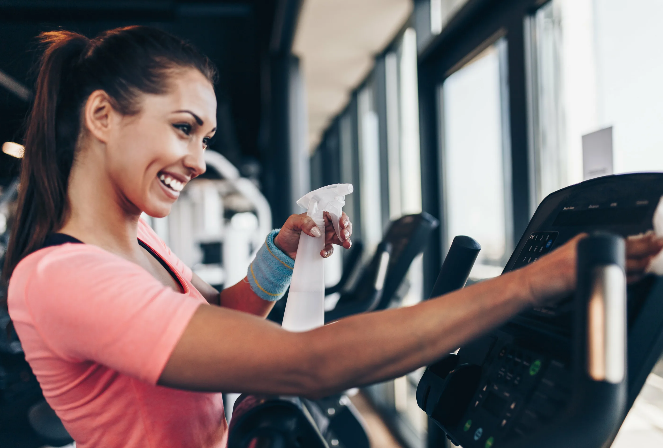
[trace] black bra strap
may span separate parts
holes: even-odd
[[[167,263],[157,254],[146,244],[139,239],[138,243],[156,259],[167,271],[175,281],[179,284],[183,291],[185,291],[185,288],[180,281],[180,280]]]
[[[83,242],[69,235],[60,233],[52,233],[48,234],[41,248],[51,247],[52,246],[56,246],[68,243],[80,244],[84,244]]]

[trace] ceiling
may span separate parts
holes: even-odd
[[[412,0],[305,0],[300,16],[294,42],[293,52],[301,58],[306,86],[309,129],[309,145],[312,150],[316,147],[322,134],[332,120],[346,105],[352,92],[363,80],[374,66],[374,57],[388,45],[407,22],[412,12]]]

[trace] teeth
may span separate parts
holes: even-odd
[[[178,192],[182,191],[183,188],[185,184],[169,176],[162,174],[159,177],[160,181],[171,188],[173,190]]]

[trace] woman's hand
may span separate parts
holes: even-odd
[[[626,240],[626,269],[627,279],[629,283],[636,282],[646,275],[646,270],[652,260],[663,248],[663,239],[657,237],[653,231],[641,235],[629,236]]]
[[[297,215],[291,215],[275,238],[274,242],[276,246],[293,259],[295,259],[301,232],[313,237],[323,237],[320,231],[313,220],[305,213]],[[325,240],[325,245],[320,254],[325,258],[329,257],[333,252],[333,244],[342,246],[348,250],[351,246],[352,224],[344,211],[339,222],[340,227],[341,239],[337,236],[332,223],[332,219],[328,212],[324,212],[325,226],[324,236]]]
[[[554,302],[570,294],[575,290],[576,283],[577,243],[587,234],[580,234],[562,246],[528,267],[526,276],[529,280],[530,291],[535,305],[543,305]],[[659,238],[652,231],[643,235],[631,236],[626,239],[626,275],[629,283],[633,283],[643,278],[646,274],[646,270],[652,260],[663,248],[663,239]]]
[[[575,237],[563,245],[531,264],[522,269],[523,279],[528,285],[533,306],[544,306],[555,302],[567,296],[575,290],[576,284],[577,247],[580,240],[588,235],[583,233]]]

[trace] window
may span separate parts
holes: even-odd
[[[538,203],[553,191],[583,180],[582,153],[582,135],[610,126],[613,126],[613,164],[615,173],[663,170],[663,132],[660,123],[663,111],[663,59],[658,56],[663,35],[658,19],[663,12],[663,3],[656,0],[636,0],[626,3],[616,0],[589,1],[552,0],[528,19],[529,53],[530,118],[533,155],[534,186]],[[612,446],[618,448],[637,446],[661,446],[663,441],[663,364],[660,360],[649,377]]]
[[[542,8],[529,20],[530,38],[530,78],[531,112],[536,198],[538,203],[549,193],[582,180],[582,136],[605,127],[613,126],[614,173],[663,170],[663,133],[660,122],[663,112],[663,59],[657,57],[663,32],[656,19],[663,11],[663,4],[655,0],[636,0],[627,4],[616,0],[590,1],[553,0]]]
[[[382,192],[381,213],[384,221],[380,223],[380,239],[390,222],[408,214],[420,213],[422,208],[417,66],[416,33],[411,27],[404,31],[378,60],[370,80],[358,94],[359,113],[361,130],[366,132],[360,137],[361,160],[373,168],[371,173],[365,173],[365,178],[371,177],[381,191],[368,192],[363,190],[362,201],[369,196],[377,200]],[[418,406],[416,400],[416,388],[423,370],[393,380],[370,386],[366,390],[372,400],[388,418],[390,424],[409,447],[423,446],[427,429],[427,416]],[[407,290],[399,306],[412,305],[421,301],[424,293],[423,282],[423,261],[419,256],[412,264],[405,280]],[[373,221],[379,222],[373,215],[379,212],[374,209],[371,213]],[[362,178],[361,189],[369,187]]]
[[[359,180],[361,185],[360,195],[361,207],[362,233],[366,247],[371,254],[382,238],[381,205],[381,191],[379,145],[379,132],[378,117],[375,105],[375,82],[369,81],[365,87],[359,91],[357,100],[358,116],[360,176]]]
[[[468,0],[430,0],[431,31],[436,34],[441,32],[443,28],[458,10],[467,3]]]
[[[349,183],[354,185],[354,192],[346,197],[346,204],[344,209],[353,222],[353,240],[362,240],[362,236],[360,206],[360,199],[358,196],[362,188],[358,185],[357,153],[355,146],[355,123],[353,123],[353,117],[350,111],[346,111],[340,118],[339,123],[340,175],[341,183]]]
[[[455,235],[468,235],[477,240],[483,247],[472,273],[472,278],[486,278],[499,275],[509,256],[512,248],[510,218],[510,191],[508,129],[508,114],[505,110],[506,72],[504,60],[506,53],[506,40],[501,38],[459,68],[445,79],[439,91],[439,104],[441,120],[441,136],[445,246],[442,252],[446,253]]]

